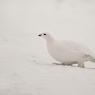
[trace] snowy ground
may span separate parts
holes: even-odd
[[[86,68],[84,69],[76,67],[68,67],[52,65],[51,63],[55,61],[48,55],[45,44],[44,40],[38,38],[37,35],[38,34],[42,32],[51,32],[56,38],[61,39],[65,39],[77,41],[82,42],[82,43],[87,45],[91,50],[95,52],[95,42],[94,44],[95,36],[95,1],[93,0],[0,0],[0,95],[95,95],[95,64],[90,62],[86,64]]]

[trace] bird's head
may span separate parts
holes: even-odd
[[[38,35],[38,36],[46,39],[47,41],[52,40],[53,40],[53,39],[49,33],[42,33]]]

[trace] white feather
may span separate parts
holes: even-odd
[[[79,63],[87,61],[93,61],[91,58],[95,59],[92,57],[92,54],[90,50],[82,45],[74,42],[68,41],[58,41],[53,38],[50,34],[46,33],[44,34],[48,34],[47,35],[43,35],[44,33],[42,33],[42,35],[46,40],[47,46],[48,51],[51,56],[57,61],[61,62],[62,63],[69,64],[73,62],[78,62]]]

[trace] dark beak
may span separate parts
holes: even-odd
[[[41,34],[37,35],[41,37],[42,35]]]

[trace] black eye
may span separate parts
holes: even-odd
[[[44,35],[46,35],[45,33]]]

